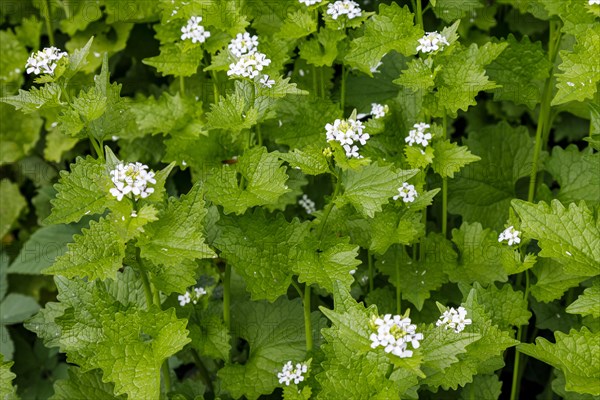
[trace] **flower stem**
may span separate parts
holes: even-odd
[[[263,141],[262,139],[262,135],[260,127],[260,124],[257,124],[255,130],[256,128],[257,142],[257,143],[259,147],[262,146]]]
[[[204,364],[201,359],[196,349],[192,347],[191,353],[197,368],[200,373],[200,377],[211,393],[214,393],[214,388],[210,376],[209,372]]]
[[[45,20],[47,33],[48,34],[49,42],[50,46],[54,46],[55,43],[53,31],[51,20],[51,11],[50,2],[49,0],[45,0],[41,2],[42,9],[41,12],[42,12]]]
[[[321,224],[319,228],[318,237],[319,242],[322,238],[324,231],[325,225],[330,213],[331,212],[334,205],[334,202],[341,188],[341,179],[337,178],[336,179],[336,185],[331,200],[327,206],[325,210]]]
[[[396,283],[396,313],[401,316],[401,289],[400,285],[401,280],[400,275],[400,264],[398,258],[399,257],[395,257],[395,261]]]
[[[182,76],[179,77],[179,82],[181,96],[185,94],[185,86],[184,77]]]
[[[421,0],[416,0],[416,14],[417,24],[422,28],[424,27],[423,22],[423,14]]]
[[[369,250],[367,253],[368,270],[369,278],[369,292],[372,292],[374,288],[374,284],[373,280],[374,280],[373,259],[372,253]]]
[[[445,238],[447,237],[447,213],[448,191],[448,185],[447,176],[442,177],[442,232]],[[442,119],[443,131],[444,139],[447,139],[447,117],[445,111]]]
[[[344,64],[342,64],[342,72],[341,85],[340,104],[342,112],[343,114],[345,107],[346,87],[346,68]]]
[[[306,348],[307,352],[312,351],[313,345],[312,335],[311,312],[311,287],[308,283],[305,287],[305,290],[303,298],[304,316],[305,334],[306,344]]]
[[[317,70],[319,71],[320,89],[320,94],[321,98],[325,98],[326,97],[325,88],[324,75],[322,67]]]
[[[99,159],[103,161],[104,159],[104,154],[99,144],[94,137],[90,136],[89,135],[90,144],[91,142],[92,146],[94,149],[98,158]]]
[[[217,103],[220,96],[218,84],[218,80],[217,75],[215,71],[211,71],[212,81],[214,98],[214,102]]]
[[[511,391],[510,400],[515,400],[519,398],[518,393],[520,385],[521,375],[519,366],[520,362],[520,355],[519,351],[515,347],[515,356],[513,368],[513,375],[511,387]],[[530,282],[529,281],[529,270],[524,271],[526,282],[525,292],[524,297],[526,301],[528,299]],[[526,325],[519,325],[517,333],[517,341],[521,342],[523,334],[523,327]]]
[[[228,330],[230,330],[231,320],[230,314],[231,294],[231,289],[230,285],[231,277],[231,267],[228,262],[225,267],[225,272],[223,282],[223,318],[226,326]]]
[[[537,124],[533,159],[528,192],[528,201],[533,203],[535,196],[536,182],[540,155],[543,143],[547,138],[546,132],[550,131],[551,102],[552,96],[553,66],[549,74],[544,86]],[[561,39],[560,24],[551,20],[550,25],[549,52],[548,55],[550,61],[553,65],[557,54],[559,45]]]

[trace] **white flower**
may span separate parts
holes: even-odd
[[[387,105],[383,105],[376,103],[372,103],[371,113],[375,119],[383,118],[389,110],[389,108]]]
[[[245,54],[253,53],[253,52],[257,51],[258,41],[258,37],[255,35],[251,36],[247,31],[243,33],[238,33],[234,39],[233,38],[228,46],[228,48],[235,57],[240,57]]]
[[[306,5],[307,6],[311,6],[322,2],[322,0],[299,0],[299,2]]]
[[[386,314],[383,318],[378,317],[374,317],[371,324],[372,328],[375,332],[370,335],[371,345],[372,348],[383,347],[386,353],[391,353],[401,358],[411,357],[413,352],[406,347],[410,344],[415,349],[420,347],[419,341],[423,339],[423,333],[416,333],[416,325],[412,324],[410,318],[397,315]]]
[[[348,158],[363,158],[358,152],[359,148],[354,144],[357,142],[364,146],[370,137],[368,133],[363,132],[364,126],[360,120],[348,119],[336,119],[333,124],[328,123],[325,127],[326,131],[326,137],[328,141],[337,141],[342,145]]]
[[[360,17],[362,14],[359,4],[351,0],[339,0],[334,3],[328,4],[327,14],[331,15],[332,19],[337,20],[338,17],[342,15],[346,15],[348,19],[352,19],[356,17]]]
[[[392,196],[394,200],[398,200],[401,197],[404,203],[414,202],[415,198],[419,195],[415,189],[414,185],[411,185],[406,182],[403,182],[402,186],[398,188],[399,195]]]
[[[427,32],[422,38],[418,39],[419,44],[416,48],[417,52],[428,53],[440,50],[445,46],[450,45],[445,36],[437,32]]]
[[[202,21],[202,17],[198,16],[193,16],[187,21],[187,25],[181,28],[182,35],[181,36],[181,40],[191,39],[193,43],[204,43],[209,36],[210,38],[210,32],[205,30],[205,28],[199,23]]]
[[[256,51],[256,52],[245,54],[240,57],[235,63],[231,63],[227,72],[227,76],[254,78],[259,75],[260,71],[271,63],[271,60],[267,58],[265,54]]]
[[[135,200],[139,197],[145,198],[154,192],[154,188],[147,186],[150,184],[155,184],[156,180],[154,179],[155,175],[153,171],[147,171],[148,166],[138,162],[126,164],[119,163],[114,170],[110,171],[111,179],[115,187],[110,189],[110,193],[117,198],[120,202],[126,194],[132,193]]]
[[[588,4],[591,5],[600,5],[600,0],[589,0]]]
[[[514,244],[519,244],[521,240],[519,236],[520,235],[520,231],[515,230],[513,225],[508,227],[504,231],[499,234],[498,240],[499,242],[506,241],[507,241],[509,246],[511,246]]]
[[[467,314],[467,310],[462,306],[457,309],[455,309],[452,307],[445,311],[444,312],[436,323],[436,326],[444,325],[445,329],[451,328],[457,333],[463,331],[466,326],[472,324],[472,320],[466,318]]]
[[[413,126],[415,129],[409,131],[409,135],[405,138],[405,142],[411,146],[416,143],[421,145],[425,147],[429,144],[429,142],[432,138],[432,134],[426,131],[426,130],[430,128],[430,125],[425,123],[418,123]]]
[[[288,387],[292,381],[296,384],[301,383],[304,379],[303,374],[307,372],[308,368],[307,363],[297,363],[294,368],[292,361],[288,361],[283,367],[281,372],[277,374],[278,379],[280,384],[284,384]]]
[[[315,212],[316,210],[315,203],[305,194],[303,194],[302,198],[298,201],[299,205],[303,207],[305,210],[307,214],[311,214]]]
[[[186,291],[187,292],[183,295],[179,295],[178,298],[178,300],[180,304],[180,306],[184,306],[189,303],[190,303],[191,299],[190,293]]]
[[[25,68],[26,68],[28,74],[32,73],[37,75],[42,74],[53,74],[58,64],[57,61],[64,57],[68,56],[68,53],[60,51],[60,49],[52,46],[31,54],[27,61]]]
[[[275,84],[275,80],[269,79],[270,78],[268,74],[264,74],[263,76],[264,77],[260,79],[260,83],[265,86],[265,87],[270,88]]]

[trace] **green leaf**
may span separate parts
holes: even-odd
[[[109,220],[102,218],[97,222],[91,221],[88,229],[83,229],[81,235],[74,236],[74,242],[67,245],[68,251],[57,259],[51,267],[44,270],[44,274],[62,275],[69,278],[78,277],[88,277],[91,281],[97,278],[105,279],[110,277],[114,278],[116,273],[123,265],[123,259],[125,255],[125,241],[119,234],[116,228]]]
[[[382,211],[375,214],[373,218],[367,221],[370,232],[370,241],[369,250],[377,254],[384,254],[392,244],[399,244],[408,245],[416,242],[420,237],[424,236],[425,231],[421,215],[408,208],[401,207],[399,208],[392,205],[384,205]]]
[[[481,335],[481,339],[474,341],[466,347],[467,352],[456,356],[460,360],[452,364],[441,372],[427,376],[422,382],[436,391],[439,386],[446,391],[450,388],[455,390],[460,386],[464,386],[468,383],[472,382],[476,374],[490,374],[504,366],[502,354],[507,348],[515,345],[519,342],[512,339],[513,333],[501,330],[493,324],[485,309],[478,303],[475,290],[471,290],[463,306],[468,310],[467,318],[472,319],[472,325],[467,326],[466,331]]]
[[[485,69],[491,79],[502,87],[492,90],[495,101],[511,101],[518,105],[522,104],[533,110],[541,101],[541,89],[546,78],[548,78],[551,65],[545,52],[542,48],[541,42],[532,43],[526,35],[519,42],[511,33],[506,40],[508,47]]]
[[[564,373],[566,382],[565,386],[566,390],[581,393],[591,394],[595,396],[600,395],[600,360],[596,356],[600,351],[600,332],[593,333],[584,327],[579,331],[571,330],[568,335],[561,332],[554,332],[556,343],[552,343],[541,337],[536,338],[535,344],[522,344],[518,346],[518,351],[547,363],[560,370]]]
[[[334,299],[335,309],[331,310],[320,307],[321,311],[332,321],[332,326],[322,331],[327,343],[321,346],[326,358],[321,364],[323,370],[315,376],[321,387],[319,398],[323,398],[336,400],[347,399],[349,392],[358,398],[371,398],[380,393],[384,393],[392,397],[403,393],[410,387],[417,383],[417,376],[424,376],[419,369],[420,358],[420,350],[415,350],[413,357],[401,359],[395,356],[386,354],[382,349],[371,349],[369,337],[371,333],[370,322],[371,317],[377,314],[376,306],[372,306],[366,309],[352,298],[348,292],[336,283],[334,289]],[[388,371],[391,361],[391,357],[398,368],[404,372],[405,376],[397,374],[387,377]],[[408,381],[408,388],[401,385]]]
[[[74,367],[69,367],[68,372],[68,379],[63,379],[59,380],[54,383],[54,395],[49,399],[54,400],[84,399],[91,400],[110,400],[115,399],[123,400],[126,398],[124,395],[115,397],[114,390],[114,384],[110,383],[103,383],[102,376],[99,370],[94,370],[84,373],[80,368]]]
[[[15,400],[19,398],[16,393],[16,388],[12,384],[12,382],[16,376],[11,370],[11,368],[14,362],[4,362],[4,356],[0,353],[0,398],[7,400]]]
[[[235,304],[231,309],[232,319],[236,324],[236,333],[247,341],[250,347],[249,356],[244,364],[228,364],[218,371],[218,376],[221,380],[223,389],[230,393],[231,397],[238,398],[245,396],[250,400],[256,400],[261,394],[269,394],[280,385],[277,378],[277,374],[286,362],[292,360],[294,364],[306,360],[305,340],[304,335],[297,332],[304,332],[302,302],[298,299],[290,301],[282,297],[272,304],[265,302],[247,302]],[[324,326],[324,322],[316,313],[312,313],[313,336],[318,335],[318,331]]]
[[[219,236],[215,239],[214,244],[233,267],[237,273],[243,277],[253,300],[266,299],[272,302],[285,293],[291,283],[292,271],[296,263],[300,261],[300,247],[309,230],[309,224],[301,224],[299,220],[295,219],[289,224],[280,212],[276,218],[267,217],[262,210],[258,210],[253,213],[248,213],[240,217],[222,217],[218,223],[220,230]]]
[[[224,207],[225,214],[233,213],[241,214],[251,207],[259,205],[266,205],[275,203],[278,198],[290,190],[285,184],[288,178],[285,170],[275,153],[268,153],[266,147],[255,147],[248,150],[241,156],[236,164],[230,165],[223,165],[219,171],[215,171],[206,181],[207,197],[213,202]],[[238,173],[242,178],[242,182],[238,182]]]
[[[376,258],[376,266],[378,270],[387,275],[390,283],[399,288],[403,299],[410,301],[418,310],[422,310],[425,300],[431,297],[431,292],[439,289],[448,279],[445,270],[456,263],[457,256],[449,241],[438,234],[431,233],[427,237],[422,239],[421,245],[424,246],[424,258],[417,261],[413,260],[402,246],[394,245],[382,256]]]
[[[248,105],[243,92],[237,89],[235,92],[224,97],[220,97],[219,102],[211,104],[211,111],[206,116],[209,129],[221,129],[229,131],[236,135],[245,129],[249,129],[258,122],[258,112],[252,105]]]
[[[65,78],[69,78],[73,76],[88,65],[88,61],[87,61],[91,46],[94,40],[94,37],[90,37],[86,44],[82,47],[74,50],[70,52],[69,57],[69,63],[67,64],[67,68],[64,74]]]
[[[231,336],[222,318],[222,310],[213,303],[209,303],[209,308],[204,311],[199,311],[197,307],[194,307],[194,311],[189,318],[188,328],[190,332],[191,345],[196,349],[201,356],[224,360],[228,360],[231,346]]]
[[[495,375],[478,375],[473,378],[473,382],[466,385],[461,391],[459,400],[482,399],[496,400],[500,398],[502,386],[502,382],[500,381],[498,376],[494,374]]]
[[[302,59],[306,60],[307,63],[318,67],[327,66],[331,66],[337,57],[338,53],[338,43],[342,41],[345,36],[343,31],[323,28],[313,37],[300,43],[299,48],[299,54]]]
[[[87,158],[77,157],[75,164],[71,164],[71,172],[61,171],[59,182],[54,186],[57,191],[56,198],[51,201],[53,207],[51,215],[43,222],[46,224],[51,224],[77,222],[85,215],[92,215],[102,213],[107,208],[107,204],[109,200],[109,190],[113,185],[103,163],[88,156]]]
[[[153,135],[161,133],[168,134],[172,134],[185,128],[192,114],[196,112],[197,102],[187,97],[183,97],[178,93],[172,95],[165,91],[161,95],[158,99],[152,96],[132,104],[128,107],[135,116],[137,126],[140,133]]]
[[[350,48],[345,58],[345,62],[352,67],[357,68],[368,75],[372,76],[371,68],[375,68],[385,54],[393,50],[404,55],[415,55],[419,39],[423,34],[422,29],[414,24],[414,16],[406,5],[401,8],[396,2],[390,5],[381,4],[378,13],[367,20],[364,25],[364,35],[352,41]]]
[[[0,103],[0,118],[3,122],[0,125],[0,141],[2,145],[0,149],[0,165],[8,163],[12,163],[26,156],[38,141],[43,121],[37,114],[25,115],[20,112],[15,112],[14,108],[5,103]]]
[[[192,260],[200,258],[206,258],[215,256],[214,252],[206,245],[203,230],[203,220],[207,213],[204,203],[201,185],[196,184],[187,195],[183,195],[178,199],[170,198],[165,210],[159,214],[157,220],[144,226],[144,232],[138,240],[137,245],[141,251],[141,256],[155,263],[164,265],[173,269],[183,260]],[[181,291],[186,291],[184,286]]]
[[[476,105],[475,98],[480,91],[498,88],[497,84],[489,79],[485,72],[484,67],[496,58],[507,47],[506,43],[487,43],[479,48],[476,44],[472,44],[467,48],[457,48],[454,52],[442,53],[437,57],[443,67],[436,77],[436,85],[437,91],[427,101],[433,116],[442,116],[446,114],[456,118],[458,110],[467,111],[468,107]]]
[[[401,75],[396,79],[393,82],[406,88],[411,89],[414,93],[420,90],[427,91],[432,90],[435,86],[435,78],[440,69],[439,66],[432,70],[430,65],[428,65],[424,59],[417,58],[410,61],[407,65],[407,69],[403,70]]]
[[[18,293],[10,293],[1,301],[2,313],[0,317],[0,324],[5,325],[10,325],[22,322],[37,312],[40,308],[37,302],[32,297],[23,295]]]
[[[143,59],[142,62],[157,69],[163,75],[168,75],[188,77],[194,75],[197,71],[201,63],[204,56],[204,51],[201,45],[193,48],[187,51],[183,51],[181,46],[174,44],[167,44],[160,47],[160,55]]]
[[[373,217],[375,213],[382,210],[382,205],[387,203],[391,197],[397,194],[397,189],[402,183],[416,174],[418,170],[397,170],[391,165],[381,166],[377,162],[365,166],[355,171],[351,170],[343,171],[341,178],[344,189],[344,194],[336,199],[336,204],[339,206],[348,203],[352,204],[360,214],[366,217]]]
[[[473,286],[477,294],[478,302],[483,306],[490,317],[493,324],[504,330],[508,330],[513,326],[517,326],[526,325],[531,317],[531,313],[528,309],[528,304],[522,292],[513,290],[511,284],[505,284],[498,288],[492,283],[487,288],[483,288],[479,283],[475,283]]]
[[[444,329],[444,327],[437,327],[433,324],[428,324],[423,331],[424,340],[421,343],[423,358],[422,370],[427,375],[431,375],[442,372],[451,365],[459,361],[457,355],[466,353],[468,346],[481,339],[482,335],[477,333],[465,332],[456,333],[451,329]]]
[[[309,35],[317,30],[317,21],[312,16],[311,12],[304,9],[289,12],[280,29],[275,35],[274,38],[293,39],[298,39]]]
[[[294,168],[301,170],[304,174],[313,175],[317,175],[327,173],[330,171],[327,159],[323,154],[322,149],[316,146],[308,146],[302,150],[298,149],[293,149],[292,151],[285,153],[278,153],[279,158],[280,158],[288,163]]]
[[[41,88],[33,87],[28,91],[25,91],[19,88],[19,94],[13,96],[0,98],[0,101],[13,105],[17,110],[21,110],[22,112],[27,114],[36,112],[44,108],[49,108],[62,106],[63,104],[60,100],[62,91],[59,85],[55,83],[49,83],[42,86]]]
[[[597,396],[593,396],[588,394],[581,394],[574,392],[565,390],[566,383],[564,374],[561,370],[557,369],[553,369],[553,373],[556,377],[552,382],[551,386],[553,392],[559,395],[564,400],[597,400]]]
[[[551,173],[561,187],[556,198],[565,204],[582,200],[585,200],[588,205],[593,206],[600,203],[600,164],[600,153],[592,154],[590,150],[579,152],[577,145],[572,144],[565,149],[558,147],[554,147],[552,154],[546,163],[546,170]]]
[[[436,16],[444,21],[444,22],[449,23],[459,19],[461,19],[468,15],[472,18],[476,15],[478,9],[485,7],[480,0],[465,0],[458,2],[451,0],[437,0],[434,5],[433,10]]]
[[[315,236],[307,236],[301,245],[297,262],[293,267],[293,271],[298,275],[298,281],[309,285],[316,284],[325,289],[329,292],[333,292],[335,282],[346,290],[350,290],[350,286],[354,281],[351,271],[355,270],[357,266],[361,264],[361,261],[357,259],[359,247],[355,245],[349,244],[349,238],[326,237],[319,241]]]
[[[446,140],[444,141],[437,141],[433,143],[433,147],[435,156],[432,162],[432,169],[443,178],[447,177],[454,178],[454,173],[458,172],[466,165],[481,160],[481,158],[470,153],[470,152],[466,146],[459,146],[455,143]]]
[[[539,302],[549,302],[561,298],[569,288],[579,286],[577,285],[586,278],[575,275],[572,275],[565,272],[562,264],[550,258],[541,258],[532,270],[537,280],[531,287],[531,293]]]
[[[517,197],[515,186],[519,179],[530,175],[533,156],[533,140],[530,138],[526,127],[513,128],[504,121],[496,125],[474,131],[464,141],[471,151],[482,159],[479,162],[467,165],[449,184],[448,208],[449,212],[461,215],[468,222],[480,222],[483,226],[501,230],[507,218],[511,200]],[[539,159],[544,160],[544,152]]]
[[[566,308],[566,312],[573,314],[579,314],[583,316],[591,315],[595,318],[600,317],[600,280],[596,279],[591,287],[584,290],[583,294]]]
[[[4,237],[9,232],[11,228],[17,220],[21,212],[27,205],[26,201],[20,193],[19,186],[11,182],[7,179],[2,179],[0,182],[0,202],[2,205],[0,212],[0,238]]]
[[[557,200],[553,200],[549,206],[542,201],[536,205],[520,200],[514,200],[511,204],[521,219],[521,229],[526,237],[537,239],[541,250],[538,256],[552,258],[562,264],[565,272],[570,274],[582,276],[593,276],[598,274],[598,266],[600,262],[600,231],[598,221],[594,221],[594,216],[583,201],[578,205],[572,202],[567,209]]]
[[[117,282],[70,280],[56,276],[55,281],[59,291],[58,299],[61,303],[47,303],[46,307],[25,325],[45,339],[47,346],[59,346],[61,351],[67,353],[68,362],[78,364],[84,373],[99,367],[103,372],[103,381],[110,381],[115,383],[115,395],[127,394],[129,398],[154,398],[160,391],[160,368],[164,360],[183,348],[190,341],[187,337],[186,320],[176,319],[174,308],[164,311],[154,305],[146,310],[140,309],[140,303],[131,297],[139,297],[139,279],[127,268],[127,272],[117,274]]]
[[[455,264],[448,264],[447,272],[451,281],[469,284],[476,282],[485,285],[498,281],[503,282],[507,280],[507,275],[503,265],[503,257],[513,258],[512,250],[508,246],[504,246],[498,242],[496,233],[489,229],[483,229],[480,223],[476,223],[470,224],[465,222],[457,229],[452,229],[452,240],[456,245],[459,251],[459,263]]]
[[[600,78],[600,71],[597,67],[600,63],[600,26],[595,22],[591,27],[578,37],[578,41],[575,45],[572,52],[561,50],[560,55],[562,62],[558,68],[563,72],[557,75],[557,85],[558,90],[552,101],[551,105],[558,105],[573,101],[582,101],[593,98],[597,90],[596,86]]]

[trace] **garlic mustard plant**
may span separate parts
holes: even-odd
[[[204,43],[209,36],[210,38],[210,32],[205,30],[204,26],[200,25],[200,22],[202,22],[202,16],[192,16],[187,22],[187,24],[181,28],[181,40],[190,40],[194,43]]]
[[[449,43],[446,37],[441,34],[437,32],[427,32],[423,37],[418,40],[419,45],[416,47],[417,52],[428,53],[435,52],[439,50],[443,50],[444,46],[448,46]]]
[[[25,67],[28,74],[33,74],[37,75],[44,74],[53,74],[58,64],[58,61],[64,57],[68,57],[68,53],[60,50],[54,46],[49,47],[31,54],[31,55],[27,60]]]
[[[375,332],[370,335],[371,346],[374,350],[379,347],[383,347],[386,353],[390,353],[401,358],[405,358],[412,357],[413,351],[408,348],[409,343],[414,350],[420,347],[420,341],[424,338],[423,333],[416,333],[417,326],[412,324],[410,318],[397,315],[386,314],[383,318],[374,315],[371,320],[371,327]]]
[[[327,14],[331,15],[334,20],[338,19],[340,16],[345,15],[349,19],[351,19],[362,16],[362,9],[361,11],[360,6],[357,2],[350,0],[339,0],[332,3],[329,3],[327,7]]]
[[[303,363],[298,363],[293,366],[292,361],[288,361],[283,367],[281,372],[277,373],[277,378],[279,379],[279,383],[288,386],[292,383],[297,384],[305,380],[304,375],[307,372],[308,368],[307,364]]]
[[[452,329],[455,333],[459,333],[463,331],[467,325],[472,325],[472,320],[466,318],[467,314],[467,310],[461,306],[456,309],[452,307],[444,311],[436,323],[436,326],[442,326],[446,329]]]
[[[403,182],[401,187],[398,188],[398,194],[393,196],[393,200],[398,200],[400,197],[404,203],[412,203],[418,195],[414,185],[408,184],[407,182]]]
[[[505,241],[507,242],[510,247],[514,244],[518,244],[521,242],[520,235],[521,232],[514,229],[514,226],[510,226],[498,235],[498,242],[502,242]]]
[[[114,170],[110,171],[111,179],[115,187],[110,189],[110,193],[120,201],[126,196],[131,193],[134,199],[145,198],[154,192],[154,188],[149,185],[156,183],[154,172],[148,170],[148,166],[144,165],[139,162],[126,164],[119,163]]]

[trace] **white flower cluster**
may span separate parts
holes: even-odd
[[[257,51],[258,41],[258,37],[255,35],[251,36],[247,31],[243,33],[238,33],[234,39],[232,39],[228,46],[228,48],[232,54],[236,57],[240,57],[245,54],[253,53]]]
[[[178,300],[180,304],[180,306],[184,306],[189,303],[192,302],[193,304],[197,304],[197,303],[202,296],[207,294],[207,292],[204,288],[200,287],[196,287],[194,288],[193,289],[193,293],[190,293],[190,291],[186,291],[185,294],[181,295],[178,296]]]
[[[368,133],[363,133],[364,127],[360,120],[348,119],[336,119],[333,124],[328,123],[325,127],[327,141],[337,140],[343,147],[348,158],[363,158],[358,152],[359,149],[355,142],[359,142],[361,145],[365,145],[370,136]]]
[[[411,185],[406,182],[403,182],[402,186],[398,188],[398,190],[399,194],[394,196],[393,195],[393,200],[397,200],[402,197],[403,202],[406,203],[414,202],[415,198],[419,195],[415,189],[414,185]]]
[[[372,324],[372,328],[377,332],[371,334],[370,339],[372,348],[376,348],[381,345],[386,353],[391,353],[401,358],[411,357],[414,353],[406,347],[410,343],[415,350],[420,346],[419,340],[423,340],[423,333],[416,333],[416,325],[412,324],[410,318],[397,315],[386,314],[383,318],[377,317],[373,317]]]
[[[311,6],[322,2],[322,0],[299,0],[299,2],[306,5],[307,6]]]
[[[600,0],[589,0],[588,4],[591,5],[600,5]]]
[[[298,201],[299,205],[303,207],[305,210],[307,214],[311,214],[315,212],[316,210],[315,203],[305,194],[303,194],[302,198]]]
[[[418,53],[420,51],[423,53],[429,53],[443,49],[444,46],[450,45],[445,36],[437,32],[427,32],[422,38],[418,39],[419,45],[416,49]]]
[[[57,66],[57,61],[64,57],[68,56],[68,53],[60,51],[60,49],[52,46],[31,54],[27,61],[25,68],[27,69],[27,73],[29,74],[33,73],[37,75],[42,74],[53,74]]]
[[[264,74],[263,77],[259,81],[264,87],[271,88],[275,84],[275,80],[270,79],[270,77],[268,74]]]
[[[346,15],[348,19],[352,19],[356,17],[360,17],[362,14],[359,4],[354,1],[350,0],[339,0],[334,3],[328,4],[327,13],[335,20],[342,15]]]
[[[455,309],[452,307],[444,312],[436,323],[436,326],[444,325],[445,329],[451,328],[457,333],[463,331],[466,326],[471,324],[472,320],[466,318],[467,314],[467,310],[462,306]]]
[[[263,69],[271,63],[271,60],[267,58],[265,54],[255,51],[255,52],[242,55],[235,63],[231,63],[227,72],[227,76],[241,77],[254,78],[258,76]]]
[[[405,138],[405,142],[411,146],[415,143],[419,144],[425,147],[429,144],[429,142],[432,138],[432,134],[426,131],[430,128],[430,125],[425,123],[418,123],[413,125],[413,127],[416,128],[409,131],[409,135]]]
[[[148,186],[151,184],[155,184],[156,180],[154,179],[155,175],[153,171],[146,171],[149,167],[139,162],[125,164],[119,163],[114,170],[110,171],[111,179],[116,188],[110,188],[110,193],[117,198],[120,202],[126,194],[132,193],[135,200],[138,197],[145,198],[154,192],[154,188]]]
[[[292,380],[296,385],[304,380],[303,374],[307,372],[308,366],[304,363],[297,363],[294,368],[292,361],[288,361],[283,367],[282,371],[279,373],[277,375],[280,384],[284,384],[287,386],[289,386]]]
[[[506,241],[507,241],[509,246],[511,246],[514,244],[518,244],[522,241],[521,240],[519,236],[520,235],[520,231],[515,230],[513,225],[508,227],[504,231],[499,234],[498,240],[499,242]]]
[[[202,22],[202,17],[198,16],[193,16],[187,21],[187,25],[181,28],[182,35],[181,36],[181,40],[191,39],[192,43],[204,43],[209,36],[210,38],[210,32],[205,30],[204,26],[200,25],[201,20]]]
[[[383,118],[389,110],[389,109],[388,105],[383,105],[376,103],[372,103],[371,113],[375,119]]]

